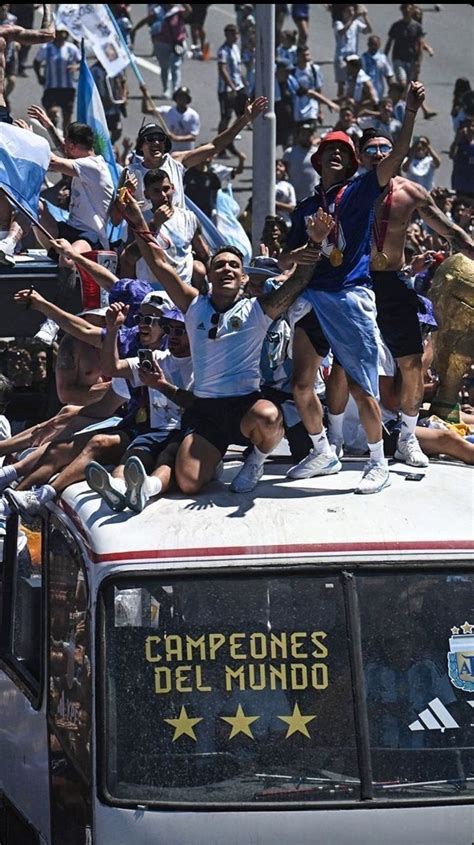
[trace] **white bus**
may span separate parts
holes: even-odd
[[[291,483],[285,477],[286,466],[275,459],[253,494],[235,495],[217,480],[193,499],[177,494],[155,501],[140,514],[112,513],[85,484],[71,486],[57,505],[47,505],[34,531],[8,518],[0,580],[0,845],[307,845],[470,845],[474,840],[474,584],[472,528],[472,473],[469,467],[438,459],[417,482],[402,464],[391,465],[392,486],[374,497],[352,495],[362,466],[358,460],[345,460],[341,474]],[[225,483],[241,465],[232,460],[225,465]]]

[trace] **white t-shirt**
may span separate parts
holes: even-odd
[[[150,429],[163,431],[163,440],[172,431],[180,427],[183,409],[167,398],[160,391],[148,388],[149,411]],[[191,357],[177,358],[168,351],[153,350],[153,359],[159,364],[167,381],[182,389],[191,390],[193,386],[192,361]],[[131,371],[131,379],[114,378],[112,385],[114,392],[127,399],[130,395],[128,383],[134,388],[143,386],[139,376],[139,358],[127,358]]]
[[[427,191],[431,191],[433,189],[435,173],[436,168],[435,167],[434,161],[431,155],[427,155],[422,158],[412,158],[405,175],[410,180],[423,186]]]
[[[334,21],[334,27],[336,43],[335,59],[339,60],[346,56],[353,54],[359,55],[358,45],[359,43],[359,35],[361,31],[365,31],[366,25],[361,19],[356,18],[345,32],[342,31],[345,25],[342,21]]]
[[[363,70],[367,73],[371,80],[377,94],[379,100],[383,98],[385,87],[385,80],[393,77],[393,70],[386,54],[380,50],[376,53],[372,54],[368,51],[362,54],[361,61]]]
[[[185,136],[191,134],[197,137],[200,131],[200,118],[197,111],[188,106],[184,112],[180,112],[177,107],[162,106],[157,109],[163,116],[169,131],[178,136]],[[183,151],[195,149],[195,141],[172,141],[172,147],[173,151]]]
[[[108,241],[106,233],[106,218],[114,193],[114,188],[108,165],[102,156],[98,155],[69,160],[76,174],[72,180],[68,223],[82,232],[95,235],[95,238],[100,240],[104,248],[108,248]]]
[[[194,394],[201,398],[221,398],[235,396],[243,396],[259,389],[261,381],[260,358],[263,342],[268,328],[273,320],[266,315],[256,298],[238,300],[231,308],[222,313],[216,312],[209,297],[200,295],[193,300],[186,313],[186,325],[190,342],[194,373]],[[209,330],[218,328],[215,339],[209,338]],[[220,320],[216,324],[211,321],[217,315]]]
[[[173,200],[173,204],[185,209],[185,200],[183,180],[185,171],[185,167],[168,153],[163,156],[161,163],[157,169],[161,169],[168,174],[174,187]],[[128,166],[128,171],[136,176],[138,183],[135,198],[141,205],[142,212],[151,211],[151,204],[144,194],[144,177],[150,168],[145,167],[141,158],[137,158],[137,160]]]
[[[312,145],[308,150],[295,143],[295,145],[285,150],[282,158],[287,166],[290,181],[295,190],[297,200],[299,201],[312,194],[317,184],[319,184],[320,178],[314,169],[311,163],[311,157],[318,147]]]
[[[172,217],[161,226],[156,240],[165,250],[166,258],[182,281],[191,284],[193,269],[192,240],[198,227],[198,222],[194,213],[176,206]],[[160,282],[154,275],[144,259],[140,257],[136,267],[137,278],[151,282],[156,289],[162,289]]]

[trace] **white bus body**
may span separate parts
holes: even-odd
[[[47,506],[41,521],[42,536],[27,533],[32,561],[18,553],[16,517],[8,520],[0,582],[0,845],[224,845],[345,845],[470,845],[474,840],[474,582],[472,527],[472,471],[453,462],[433,461],[422,480],[406,483],[407,466],[391,465],[392,486],[376,496],[352,495],[363,464],[347,459],[340,475],[294,482],[285,479],[286,465],[271,462],[254,494],[236,495],[216,480],[194,499],[176,494],[152,503],[139,515],[112,512],[83,484],[70,486],[59,504]],[[224,481],[229,482],[241,464],[226,463]]]

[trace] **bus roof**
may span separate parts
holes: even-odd
[[[94,564],[103,565],[160,563],[163,569],[174,563],[187,567],[204,566],[205,562],[288,561],[348,562],[467,559],[474,549],[472,534],[472,472],[469,466],[440,460],[432,461],[422,480],[408,483],[405,478],[415,470],[399,462],[390,465],[391,486],[377,495],[363,496],[353,494],[364,462],[359,459],[344,459],[342,472],[336,475],[291,482],[284,476],[289,465],[268,460],[264,477],[252,493],[235,495],[227,486],[242,464],[236,461],[226,463],[222,480],[213,482],[193,498],[176,493],[153,501],[139,515],[127,510],[115,514],[83,483],[70,486],[63,496],[61,506],[82,536]]]

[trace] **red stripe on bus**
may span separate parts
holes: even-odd
[[[113,552],[102,554],[92,552],[91,557],[94,563],[100,563],[139,560],[185,558],[222,557],[279,554],[328,553],[392,551],[415,551],[474,550],[472,540],[461,541],[412,541],[396,542],[391,544],[380,542],[357,543],[305,544],[250,546],[174,549]]]

